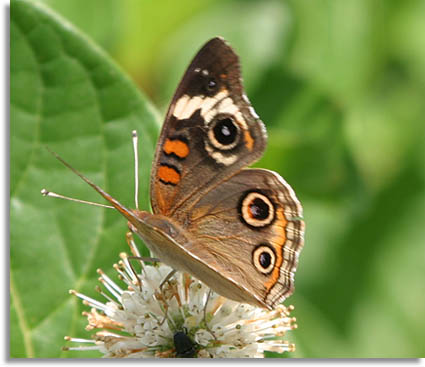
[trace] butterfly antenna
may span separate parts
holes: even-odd
[[[117,210],[133,224],[137,226],[140,220],[135,214],[124,206],[118,201],[112,197],[98,186],[91,182],[88,178],[83,175],[64,160],[56,153],[51,150],[47,147],[46,147],[49,152],[65,166],[72,171],[88,184],[113,206]],[[45,194],[49,197],[50,195]]]
[[[135,206],[138,211],[139,208],[138,203],[138,199],[139,179],[139,173],[138,152],[138,136],[136,130],[133,130],[132,133],[133,148],[134,154],[134,158],[135,170],[134,168],[135,174]]]
[[[44,196],[57,198],[67,200],[90,205],[95,206],[113,209],[116,209],[112,206],[99,203],[91,202],[83,200],[73,198],[65,196],[52,192],[49,191],[45,189],[41,189],[41,194]]]

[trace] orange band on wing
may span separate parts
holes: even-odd
[[[279,208],[276,213],[276,219],[273,225],[273,231],[275,235],[271,240],[270,243],[273,247],[275,251],[276,256],[276,260],[275,265],[269,280],[265,284],[267,292],[275,285],[278,280],[280,276],[280,269],[282,265],[283,261],[283,253],[282,248],[286,241],[286,236],[285,229],[288,222],[287,221],[283,213],[283,209]]]
[[[249,132],[250,131],[245,131],[244,134],[245,142],[245,146],[251,151],[252,151],[254,142],[254,140]]]
[[[161,181],[166,184],[169,184],[176,185],[179,183],[180,179],[180,173],[178,172],[176,168],[165,165],[161,165],[158,170],[158,176]]]
[[[176,156],[180,158],[184,158],[188,156],[189,152],[189,148],[187,144],[183,141],[178,139],[174,140],[168,139],[165,142],[163,149],[164,151],[167,155],[171,154],[175,154]]]

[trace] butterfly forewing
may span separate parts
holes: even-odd
[[[266,135],[264,126],[255,113],[243,92],[238,58],[230,46],[220,38],[214,38],[200,50],[188,68],[173,98],[165,120],[157,147],[151,178],[151,202],[154,213],[162,214],[172,217],[179,217],[191,203],[196,201],[211,189],[246,166],[257,160],[263,153],[266,143]]]

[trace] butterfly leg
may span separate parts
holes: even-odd
[[[128,259],[138,260],[143,262],[147,262],[156,263],[161,261],[157,258],[148,257],[140,256],[128,256]]]
[[[172,271],[167,274],[167,275],[162,281],[159,286],[159,289],[162,294],[163,292],[163,287],[174,275],[177,271],[178,270],[173,269]],[[167,320],[168,314],[168,307],[165,308],[165,313],[164,318],[161,322],[160,325],[161,325]]]
[[[131,252],[134,255],[128,258],[137,259],[144,262],[151,262],[155,263],[160,261],[159,259],[150,257],[145,257],[141,256],[133,237],[133,232],[129,230],[126,234],[126,240],[130,248]]]
[[[133,234],[133,232],[129,231],[128,231],[126,235],[127,242],[134,256],[130,256],[127,258],[132,259],[136,259],[145,262],[154,262],[152,263],[160,262],[159,258],[145,257],[140,256],[140,254],[134,241]],[[164,285],[164,284],[168,282],[176,272],[176,270],[172,270],[165,278],[160,284],[159,288],[161,292]]]
[[[130,248],[131,252],[134,256],[128,256],[128,259],[134,260],[138,260],[144,263],[148,262],[155,263],[159,262],[160,260],[156,258],[148,257],[141,256],[133,237],[133,232],[129,231],[126,234],[126,240]]]
[[[130,248],[131,252],[134,256],[127,256],[125,257],[129,260],[128,264],[137,280],[138,285],[140,290],[142,289],[142,285],[138,274],[134,268],[133,267],[130,260],[138,260],[143,263],[149,262],[154,263],[159,262],[159,259],[150,257],[147,257],[141,256],[133,237],[133,232],[129,231],[126,234],[126,240]],[[143,269],[143,264],[141,264],[142,266],[142,271]]]
[[[174,275],[177,271],[178,270],[173,269],[172,271],[168,273],[166,277],[164,278],[160,284],[159,288],[162,292],[162,289],[165,283],[167,283]]]

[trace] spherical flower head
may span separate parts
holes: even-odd
[[[114,265],[121,279],[126,285],[125,291],[99,269],[100,280],[107,292],[98,287],[98,290],[106,300],[104,304],[75,291],[69,291],[83,300],[83,303],[91,307],[91,311],[82,313],[88,318],[88,330],[99,329],[90,340],[65,337],[67,341],[79,344],[63,348],[67,350],[97,350],[105,357],[125,358],[160,357],[168,358],[179,357],[234,358],[253,357],[264,357],[264,351],[278,352],[293,351],[295,346],[282,338],[288,331],[296,328],[295,319],[289,316],[293,308],[280,305],[271,311],[229,300],[215,293],[201,282],[187,274],[177,272],[169,280],[164,281],[172,271],[170,267],[160,263],[153,265],[142,264],[140,273],[135,270],[133,263],[139,261],[131,260],[123,253],[119,264]]]

